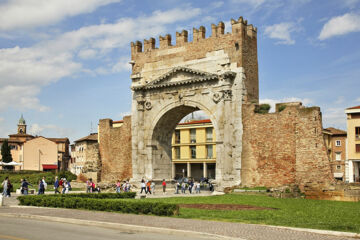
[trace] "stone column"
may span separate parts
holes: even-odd
[[[187,162],[187,176],[188,178],[191,177],[191,163],[189,162]]]
[[[203,177],[206,178],[207,176],[207,164],[205,161],[203,164]]]
[[[174,162],[172,162],[172,169],[171,178],[174,179],[175,177],[175,173],[176,167]]]

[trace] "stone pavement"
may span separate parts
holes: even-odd
[[[4,217],[8,216],[43,219],[49,221],[62,218],[61,221],[70,222],[82,221],[83,225],[85,221],[95,221],[100,223],[117,224],[123,224],[142,227],[147,229],[152,228],[157,229],[162,228],[167,231],[172,230],[177,232],[177,234],[182,233],[177,230],[184,231],[197,232],[224,236],[232,238],[267,240],[271,239],[302,240],[306,240],[310,239],[315,240],[330,240],[353,239],[350,233],[343,236],[339,236],[327,235],[332,233],[324,231],[319,231],[323,234],[315,233],[318,230],[306,230],[251,224],[224,222],[190,219],[175,218],[141,215],[126,214],[107,212],[49,208],[27,207],[17,206],[17,201],[15,196],[9,198],[5,198],[5,207],[0,208],[0,216]],[[90,223],[94,226],[94,222]]]

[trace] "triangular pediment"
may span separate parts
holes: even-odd
[[[221,75],[211,73],[197,70],[184,67],[177,67],[175,68],[152,81],[144,85],[140,86],[133,87],[133,90],[162,88],[167,87],[179,85],[184,85],[213,80],[218,80]],[[234,74],[231,72],[227,72],[226,75],[229,74]]]

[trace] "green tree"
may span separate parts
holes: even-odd
[[[5,140],[2,145],[1,148],[2,161],[5,163],[9,163],[9,162],[13,161],[11,153],[11,151],[10,147],[8,143],[8,140]],[[5,169],[12,169],[12,166],[4,166]]]

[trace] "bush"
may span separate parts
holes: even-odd
[[[50,207],[63,208],[82,209],[102,211],[111,211],[127,213],[140,214],[152,214],[162,216],[167,216],[176,215],[179,213],[179,209],[178,205],[174,204],[170,204],[158,202],[147,202],[139,200],[113,199],[106,198],[102,199],[87,198],[83,197],[88,194],[83,194],[82,197],[74,196],[79,194],[70,194],[66,195],[47,195],[23,196],[17,197],[21,205]],[[119,197],[120,194],[113,194],[111,195],[107,195],[112,197],[115,195]],[[101,195],[106,196],[103,194],[89,194],[95,196]]]
[[[265,114],[268,113],[271,107],[269,104],[261,104],[256,108],[255,109],[255,113]]]

